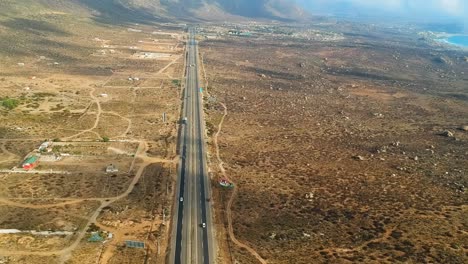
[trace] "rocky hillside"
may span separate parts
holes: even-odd
[[[304,12],[290,1],[286,0],[169,0],[58,0],[23,0],[19,1],[11,0],[2,0],[0,3],[0,17],[12,17],[20,15],[39,15],[43,13],[60,12],[89,16],[101,21],[137,22],[150,21],[172,21],[176,20],[191,21],[210,21],[248,18],[249,19],[288,20],[297,20],[305,17]]]

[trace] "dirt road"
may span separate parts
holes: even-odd
[[[234,202],[235,198],[237,194],[237,188],[234,188],[232,193],[228,202],[227,209],[228,230],[229,236],[232,242],[240,248],[242,248],[246,250],[253,256],[262,264],[267,264],[266,260],[263,259],[254,249],[247,245],[239,241],[235,236],[233,228],[232,206]],[[218,129],[214,137],[214,143],[216,151],[216,155],[218,163],[218,166],[224,178],[229,179],[233,184],[234,182],[229,177],[226,172],[224,167],[224,163],[220,156],[220,151],[218,143],[218,139],[221,132],[224,120],[227,115],[227,109],[226,104],[220,103],[224,109],[224,113],[218,125]]]

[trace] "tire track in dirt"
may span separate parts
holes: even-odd
[[[372,243],[378,243],[387,241],[391,236],[393,231],[398,230],[400,224],[393,224],[386,227],[382,235],[373,239],[366,241],[360,245],[353,247],[348,248],[336,247],[325,248],[320,252],[325,252],[330,255],[332,255],[335,253],[344,253],[344,254],[352,252],[360,251],[364,251],[364,248],[368,246]],[[415,209],[411,208],[407,210],[406,209],[404,214],[407,218],[410,216],[418,218],[425,218],[429,219],[438,218],[442,220],[448,219],[444,216],[438,215],[418,215]],[[442,212],[453,208],[462,209],[462,210],[468,208],[465,204],[460,206],[442,206]]]
[[[361,251],[367,246],[372,243],[382,242],[388,239],[391,235],[391,233],[397,228],[394,226],[390,226],[392,227],[386,228],[386,229],[382,236],[376,238],[368,241],[358,246],[350,248],[346,248],[334,247],[328,248],[321,250],[321,252],[325,252],[331,255],[335,253],[347,253],[357,251]]]
[[[9,256],[31,255],[42,256],[48,256],[59,255],[60,257],[59,263],[66,263],[70,258],[73,252],[79,245],[85,236],[88,229],[91,224],[95,223],[103,208],[111,204],[128,196],[140,179],[146,167],[152,163],[148,162],[143,162],[140,166],[132,181],[126,190],[126,191],[119,195],[111,198],[100,198],[82,199],[88,201],[92,200],[100,202],[100,206],[93,212],[91,216],[87,218],[88,220],[82,229],[77,232],[73,242],[70,246],[60,250],[46,251],[35,251],[13,250],[5,250],[0,248],[0,255]],[[39,205],[23,204],[14,202],[9,200],[0,199],[0,202],[5,202],[5,203],[21,207],[30,208],[45,208],[77,203],[83,201],[80,199],[55,204]],[[144,146],[141,153],[145,154],[148,146]]]
[[[70,258],[73,252],[79,245],[79,244],[86,234],[86,232],[91,224],[96,224],[97,219],[104,207],[108,206],[117,201],[123,198],[127,197],[134,188],[136,184],[140,179],[145,169],[151,163],[142,163],[140,167],[132,181],[126,191],[118,196],[111,199],[106,200],[105,202],[101,202],[101,204],[98,209],[94,211],[93,215],[91,216],[86,224],[82,230],[78,232],[78,236],[72,245],[66,249],[62,250],[61,255],[60,261],[59,263],[63,264],[67,262]]]
[[[148,147],[146,141],[140,141],[139,148],[132,163],[132,170],[137,157],[142,158],[143,162],[139,166],[138,170],[126,191],[115,197],[75,199],[57,199],[65,201],[59,203],[34,205],[36,204],[26,204],[3,198],[0,198],[0,204],[10,205],[15,207],[35,209],[57,207],[74,204],[86,201],[96,201],[100,202],[99,207],[93,211],[92,215],[82,219],[87,219],[87,222],[82,229],[76,232],[76,236],[72,244],[60,250],[42,251],[8,250],[0,249],[0,255],[7,256],[23,256],[27,255],[44,256],[60,256],[59,263],[67,263],[73,252],[79,245],[85,236],[88,229],[91,224],[98,224],[97,220],[103,208],[111,204],[128,196],[140,179],[146,167],[153,163],[177,163],[177,159],[169,160],[149,157],[145,155]],[[108,114],[117,116],[127,121],[128,125],[123,133],[118,137],[126,137],[126,134],[131,130],[132,122],[130,118],[121,115],[115,112],[107,112],[103,111],[99,100],[94,94],[97,88],[93,87],[89,94],[92,100],[81,117],[85,115],[95,103],[97,107],[96,118],[93,126],[87,129],[81,130],[77,130],[76,134],[63,138],[65,141],[73,139],[87,133],[94,133],[98,138],[102,137],[95,130],[99,125],[102,114]],[[169,63],[157,73],[161,74],[178,61],[182,57],[179,56]],[[104,86],[114,75],[113,73],[103,85]],[[136,91],[134,91],[134,101],[136,98]],[[21,139],[21,141],[28,140],[34,139]],[[0,139],[0,141],[7,141]]]
[[[63,202],[59,203],[51,204],[41,204],[37,205],[33,204],[27,204],[23,203],[15,202],[11,200],[0,198],[0,204],[16,207],[22,208],[35,209],[42,209],[49,208],[58,207],[80,203],[86,201],[93,201],[89,199],[80,199]]]
[[[96,119],[94,125],[90,128],[82,131],[74,135],[64,138],[64,140],[69,140],[73,138],[75,138],[87,132],[92,132],[98,125],[99,124],[102,112],[102,109],[99,100],[94,94],[94,93],[96,90],[97,89],[93,87],[89,94],[92,99],[97,106],[98,108],[98,110],[96,114]]]
[[[177,56],[174,60],[169,63],[163,68],[156,73],[157,74],[161,74],[165,71],[171,66],[177,62],[182,56]]]
[[[112,111],[101,112],[104,114],[113,115],[118,117],[126,121],[128,124],[125,131],[120,134],[121,135],[116,136],[116,138],[126,138],[128,133],[130,132],[132,125],[132,121],[130,118],[123,116],[120,114],[116,112]]]
[[[240,248],[242,248],[246,250],[262,264],[267,264],[266,260],[265,260],[251,247],[239,241],[235,236],[233,228],[232,208],[235,198],[237,194],[237,188],[235,187],[232,193],[228,202],[227,209],[228,230],[229,236],[232,242]],[[224,120],[227,115],[227,108],[225,104],[219,103],[224,107],[224,112],[223,116],[220,121],[217,132],[214,137],[214,143],[216,151],[216,157],[218,162],[218,166],[223,176],[230,181],[235,184],[232,180],[228,177],[224,167],[224,163],[220,156],[220,151],[218,143],[218,138],[221,131]]]

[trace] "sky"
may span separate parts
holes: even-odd
[[[359,17],[359,16],[378,17],[382,16],[387,17],[401,17],[406,19],[428,23],[432,23],[450,20],[462,23],[464,23],[468,29],[468,0],[295,0],[313,14],[331,14],[329,15],[344,14]]]

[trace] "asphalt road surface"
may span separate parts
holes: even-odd
[[[210,198],[210,183],[207,171],[204,135],[205,131],[201,90],[198,78],[198,63],[197,59],[198,49],[197,43],[194,37],[194,30],[190,28],[187,50],[187,71],[182,123],[180,138],[180,154],[181,158],[179,168],[173,222],[171,250],[168,263],[183,264],[209,264],[214,263],[214,249],[213,230]]]

